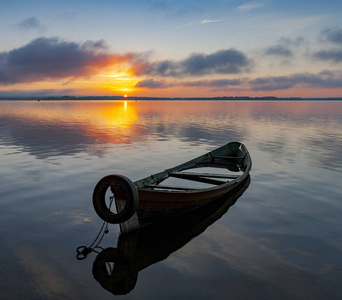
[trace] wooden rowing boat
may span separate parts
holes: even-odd
[[[84,259],[93,251],[98,253],[93,263],[92,273],[95,279],[100,283],[102,287],[115,295],[121,295],[128,294],[135,288],[140,272],[148,267],[165,259],[174,252],[181,248],[194,238],[204,232],[208,227],[221,218],[246,190],[250,183],[250,177],[248,176],[243,184],[205,205],[203,205],[195,210],[189,211],[177,216],[165,219],[157,224],[154,223],[139,230],[131,232],[127,234],[119,235],[116,247],[103,248],[98,245],[94,248],[79,247],[78,252],[77,259]],[[81,253],[86,248],[87,252]]]
[[[227,193],[242,184],[249,174],[252,164],[249,152],[243,144],[238,142],[231,142],[221,147],[182,164],[134,182],[122,175],[107,175],[97,183],[93,193],[93,201],[94,209],[101,219],[109,223],[120,224],[121,232],[128,232],[150,222],[176,214],[185,210],[190,210],[205,204]]]

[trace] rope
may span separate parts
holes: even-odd
[[[98,234],[92,243],[89,247],[85,246],[80,246],[76,249],[77,255],[76,253],[76,257],[78,260],[82,260],[86,258],[87,258],[88,254],[92,253],[90,252],[94,252],[99,253],[94,249],[98,248],[102,249],[99,245],[101,242],[105,234],[106,234],[109,232],[108,227],[108,222],[104,221]],[[114,198],[115,197],[110,197],[110,203],[108,211],[110,211]],[[102,232],[102,235],[100,239],[99,238],[101,234]],[[97,244],[94,246],[95,242]],[[105,226],[105,230],[104,228]]]

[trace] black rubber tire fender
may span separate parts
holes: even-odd
[[[112,174],[114,175],[108,175],[104,177],[99,181],[95,187],[93,194],[93,205],[96,212],[99,217],[103,220],[109,223],[114,224],[118,224],[126,221],[131,218],[136,211],[138,207],[139,201],[139,196],[138,191],[136,187],[132,181],[128,178],[122,175]],[[105,195],[108,188],[111,188],[115,199],[115,189],[119,194],[124,195],[125,199],[125,206],[120,212],[116,213],[112,212],[108,207],[106,203]],[[115,206],[115,203],[111,204]]]

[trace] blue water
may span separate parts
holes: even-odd
[[[156,259],[153,263],[142,266],[133,285],[123,298],[128,299],[337,299],[342,297],[340,281],[342,277],[342,189],[342,102],[316,101],[290,102],[140,101],[136,102],[0,101],[0,239],[0,295],[2,299],[113,299],[112,292],[102,286],[93,274],[94,262],[98,254],[93,252],[84,260],[76,260],[76,248],[81,245],[90,245],[103,225],[92,206],[92,192],[98,180],[108,174],[121,174],[136,180],[186,161],[231,141],[243,141],[251,155],[253,163],[250,185],[236,203],[219,219],[178,249],[174,249],[159,259],[158,239],[146,243]],[[119,226],[110,225],[100,245],[103,249],[118,247]]]

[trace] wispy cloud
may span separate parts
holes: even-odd
[[[270,55],[275,56],[284,57],[288,58],[293,56],[294,54],[294,49],[299,48],[304,42],[304,38],[299,37],[301,38],[294,39],[286,38],[281,38],[276,45],[272,46],[266,48],[264,52],[265,55]]]
[[[250,11],[258,8],[264,6],[264,4],[263,3],[255,2],[251,2],[244,4],[236,8],[235,10],[241,12],[248,12]]]
[[[277,56],[290,57],[293,55],[293,51],[291,50],[287,47],[283,45],[275,45],[277,46],[272,46],[268,48],[265,52],[266,55],[273,55]]]
[[[25,19],[24,19],[18,23],[16,25],[17,28],[25,30],[32,30],[30,29],[39,30],[43,30],[46,28],[41,23],[36,17],[30,17]]]
[[[301,73],[284,76],[262,77],[254,79],[249,82],[250,90],[255,91],[267,91],[284,90],[296,87],[323,88],[342,88],[342,72],[323,71],[317,74]]]
[[[342,45],[342,28],[340,27],[331,27],[333,28],[328,28],[324,30],[323,30],[322,34],[324,38],[330,42],[338,45]]]
[[[322,31],[322,36],[325,43],[329,41],[328,46],[333,46],[333,48],[316,51],[313,55],[314,58],[323,61],[330,61],[334,63],[342,63],[342,28],[340,27],[332,27],[326,29]]]
[[[178,29],[186,27],[200,25],[204,25],[213,23],[217,23],[225,21],[227,19],[201,19],[203,20],[199,20],[185,24],[180,25],[175,28],[176,29]]]
[[[223,21],[224,20],[215,19],[217,20],[209,19],[205,19],[200,22],[202,24],[215,23]]]

